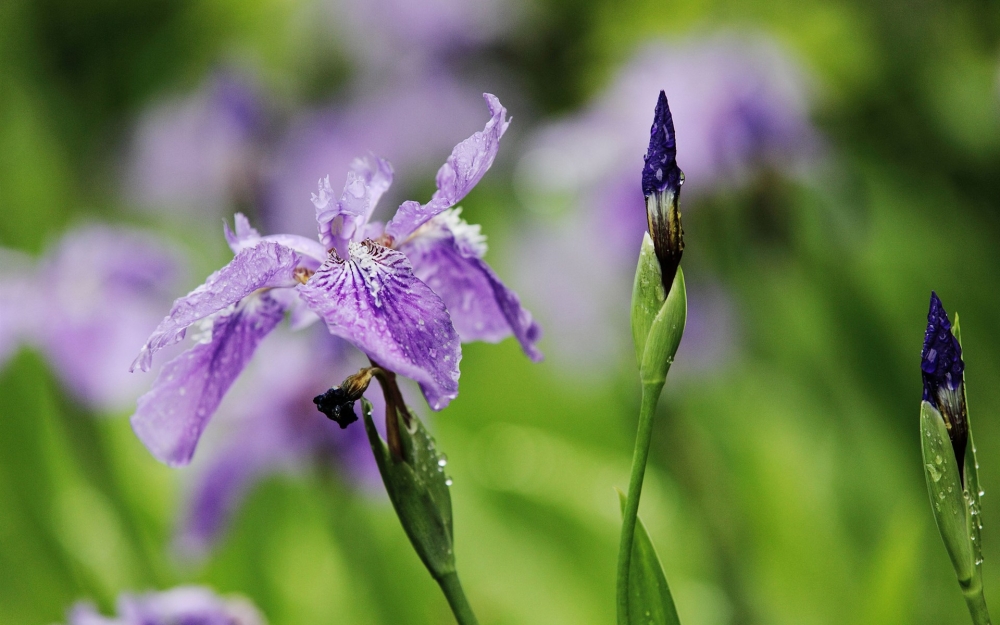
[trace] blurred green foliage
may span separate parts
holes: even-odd
[[[857,0],[634,2],[547,0],[532,8],[532,20],[490,53],[515,74],[542,115],[572,111],[601,89],[637,46],[651,37],[676,38],[722,29],[768,31],[798,55],[817,78],[816,122],[828,139],[836,170],[811,187],[766,178],[751,188],[719,196],[685,215],[689,260],[711,268],[737,296],[741,333],[738,359],[711,375],[667,382],[641,511],[666,570],[684,624],[967,623],[967,614],[927,504],[919,449],[919,351],[930,289],[962,315],[968,384],[982,466],[986,597],[1000,602],[1000,510],[992,503],[1000,488],[1000,173],[1000,7],[981,0],[870,3]],[[94,418],[72,403],[40,356],[24,350],[0,373],[0,623],[56,623],[73,600],[91,598],[109,610],[117,593],[194,581],[253,598],[273,624],[450,623],[447,605],[411,548],[386,498],[358,493],[324,470],[297,480],[274,478],[255,490],[222,545],[203,567],[177,562],[169,549],[179,495],[174,472],[156,463],[130,432],[125,414]],[[154,97],[193,85],[214,65],[232,57],[252,58],[272,88],[294,102],[332,95],[348,71],[337,44],[315,30],[290,1],[6,0],[0,11],[0,244],[35,253],[72,223],[87,218],[134,221],[115,192],[115,154],[134,115]],[[531,365],[510,341],[498,346],[475,344],[465,347],[461,396],[447,411],[430,419],[453,474],[457,558],[465,587],[483,625],[611,623],[619,516],[613,486],[625,487],[639,399],[634,363],[609,363],[603,385],[573,381],[548,364]],[[509,179],[498,173],[467,201],[467,216],[493,235],[491,258],[503,276],[505,242],[518,235]]]

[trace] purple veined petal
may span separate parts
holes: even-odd
[[[249,221],[244,214],[239,212],[234,215],[235,232],[229,228],[228,222],[224,222],[224,234],[227,242],[234,254],[238,254],[241,250],[254,246],[261,238],[259,232],[250,225]]]
[[[503,284],[489,265],[482,259],[486,251],[485,237],[480,234],[478,225],[468,225],[459,215],[461,209],[449,209],[423,225],[401,248],[413,265],[415,275],[441,297],[463,342],[476,341],[498,342],[512,334],[517,338],[526,354],[534,361],[541,361],[542,355],[535,345],[541,337],[541,330],[528,311],[523,308],[517,295]]]
[[[381,365],[419,383],[430,406],[436,410],[442,409],[457,395],[461,350],[460,341],[444,303],[429,287],[414,276],[411,264],[404,254],[369,241],[351,244],[348,261],[331,257],[307,283],[298,287],[299,294],[326,323],[331,333],[348,340]]]
[[[240,251],[229,264],[209,276],[205,283],[187,295],[176,300],[168,316],[163,319],[143,347],[132,365],[131,371],[137,367],[144,371],[149,370],[154,352],[182,339],[188,326],[201,319],[218,312],[238,302],[258,289],[272,287],[288,287],[296,285],[295,272],[301,258],[294,250],[271,241],[263,241],[253,247]]]
[[[259,343],[282,320],[284,311],[280,304],[265,293],[247,300],[230,311],[224,312],[213,320],[210,337],[166,364],[158,376],[151,390],[139,398],[135,414],[131,418],[132,427],[138,437],[156,458],[171,466],[182,466],[189,463],[201,434],[226,392],[252,356]]]
[[[386,233],[398,240],[402,240],[435,215],[457,204],[475,187],[492,165],[498,151],[500,139],[511,122],[506,117],[506,110],[494,95],[485,93],[484,97],[492,116],[483,131],[479,131],[455,146],[451,154],[439,170],[436,177],[437,190],[428,204],[422,205],[414,201],[404,202],[386,228]]]
[[[343,255],[347,252],[345,244],[353,240],[358,240],[378,201],[391,185],[393,174],[392,166],[382,158],[358,158],[353,161],[342,193],[338,201],[334,201],[329,176],[320,181],[318,194],[313,195],[312,200],[316,209],[316,218],[319,230],[320,242],[328,248],[337,248]]]

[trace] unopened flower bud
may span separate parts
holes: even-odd
[[[950,438],[959,469],[962,474],[968,437],[968,422],[964,384],[964,367],[961,345],[952,331],[952,325],[937,294],[932,291],[921,361],[923,388],[923,400],[928,402],[941,413]]]
[[[681,259],[684,247],[683,231],[679,206],[679,192],[685,176],[677,165],[676,156],[677,151],[674,127],[665,92],[661,91],[656,105],[648,149],[642,174],[642,187],[646,203],[648,227],[660,265],[664,289],[669,291]]]
[[[924,388],[920,419],[921,443],[925,477],[934,517],[975,623],[989,623],[989,617],[982,591],[981,498],[983,494],[979,482],[976,452],[965,396],[964,369],[958,319],[951,323],[939,298],[932,292],[928,321],[921,358],[921,368]]]

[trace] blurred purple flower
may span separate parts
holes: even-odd
[[[70,231],[38,261],[33,263],[23,256],[5,252],[0,276],[0,366],[19,344],[33,345],[44,354],[67,388],[78,399],[92,408],[109,411],[127,407],[141,392],[141,381],[127,374],[127,364],[134,353],[134,345],[144,339],[150,325],[156,322],[183,274],[183,264],[177,252],[155,237],[133,230],[92,225]]]
[[[182,340],[189,326],[200,321],[207,332],[198,344],[166,365],[147,394],[140,398],[132,422],[135,432],[157,458],[173,466],[187,464],[210,417],[263,338],[274,329],[286,311],[291,311],[293,324],[303,325],[322,317],[331,334],[347,340],[380,365],[418,382],[430,406],[439,411],[457,395],[461,347],[456,325],[464,330],[461,339],[495,341],[512,333],[533,360],[542,357],[534,346],[541,333],[514,293],[507,289],[482,259],[486,246],[477,228],[462,222],[453,206],[467,195],[491,166],[508,123],[505,109],[494,96],[484,93],[491,115],[484,130],[457,144],[436,177],[437,190],[427,204],[405,201],[385,228],[370,219],[379,198],[392,182],[392,168],[382,159],[356,160],[338,200],[326,176],[313,198],[321,243],[295,235],[261,236],[238,214],[235,232],[225,230],[235,258],[188,295],[178,300],[144,345],[132,368],[148,369],[155,351]]]
[[[375,489],[382,484],[363,428],[335,429],[319,417],[311,398],[318,390],[337,383],[366,364],[360,352],[349,353],[346,343],[326,333],[290,333],[279,330],[280,336],[263,344],[257,357],[219,408],[213,428],[202,444],[203,450],[191,465],[193,472],[176,542],[182,554],[194,557],[202,555],[218,540],[236,511],[255,483],[275,473],[296,473],[317,464],[336,467],[353,483],[365,489]],[[381,395],[374,392],[371,396],[375,415],[384,410]]]
[[[481,0],[474,2],[459,0],[428,0],[418,3],[407,0],[329,0],[327,5],[340,28],[341,38],[356,58],[364,64],[386,67],[397,67],[401,64],[420,64],[423,60],[455,50],[461,50],[483,45],[495,41],[513,27],[521,16],[521,3],[508,0]]]
[[[229,213],[235,200],[254,196],[265,120],[262,98],[253,83],[232,73],[218,72],[196,91],[184,97],[163,102],[147,111],[139,121],[133,135],[125,181],[126,195],[137,206],[146,210],[195,214],[207,211],[220,216]]]
[[[723,35],[677,45],[653,44],[641,50],[602,94],[580,114],[540,129],[519,164],[519,185],[529,204],[548,214],[523,242],[519,259],[525,292],[550,323],[556,355],[578,369],[626,354],[628,305],[636,257],[646,225],[646,203],[635,173],[642,169],[649,136],[649,112],[660,89],[667,90],[686,180],[683,188],[687,213],[705,195],[746,184],[762,168],[777,169],[790,176],[808,172],[820,155],[820,141],[808,118],[809,97],[805,78],[790,59],[767,39]],[[676,374],[698,359],[696,353],[712,352],[722,357],[733,333],[733,304],[723,290],[698,274],[697,267],[685,267],[689,297],[688,333],[678,352]],[[568,205],[573,215],[563,218],[550,214]],[[699,334],[711,340],[711,349],[695,340]],[[703,323],[721,324],[700,332],[693,330]],[[708,302],[725,310],[708,310]],[[619,325],[621,332],[607,330]]]
[[[109,617],[102,616],[92,604],[84,602],[76,604],[68,613],[68,625],[265,625],[265,620],[257,609],[247,600],[240,597],[222,598],[206,588],[197,586],[181,586],[166,591],[145,593],[140,595],[122,594],[117,601],[117,616]]]

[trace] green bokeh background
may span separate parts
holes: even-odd
[[[936,288],[949,310],[961,312],[969,397],[982,466],[986,597],[1000,611],[1000,383],[1000,7],[984,0],[675,2],[547,0],[532,7],[532,19],[485,55],[516,77],[539,118],[572,112],[600,91],[637,47],[652,38],[679,39],[722,30],[768,32],[797,56],[821,86],[813,120],[828,140],[836,173],[809,187],[768,178],[752,188],[715,197],[685,218],[689,257],[718,274],[736,299],[740,328],[736,358],[720,371],[669,383],[660,407],[641,512],[662,558],[684,624],[932,624],[968,622],[964,604],[928,507],[918,440],[919,356],[929,291]],[[109,611],[117,594],[195,582],[251,598],[274,625],[451,623],[446,602],[412,551],[386,499],[357,492],[328,473],[270,479],[255,489],[222,544],[203,566],[183,565],[168,550],[179,496],[176,474],[150,457],[128,428],[127,413],[97,420],[72,402],[40,355],[23,349],[0,373],[0,623],[44,624],[61,621],[72,602],[87,597]],[[36,254],[72,224],[89,219],[145,225],[117,194],[115,154],[131,119],[154,98],[195,87],[215,64],[230,58],[252,58],[267,86],[292,103],[333,97],[351,70],[341,50],[289,0],[4,0],[0,13],[0,244]],[[451,463],[459,569],[482,624],[611,624],[619,520],[615,486],[626,487],[638,402],[635,364],[609,362],[601,382],[575,381],[551,363],[533,365],[510,343],[466,346],[460,396],[445,412],[428,417]],[[503,276],[525,211],[513,191],[511,171],[500,168],[466,202],[466,215],[492,236],[490,258]],[[159,228],[190,249],[197,269],[210,270],[226,258],[219,236]]]

